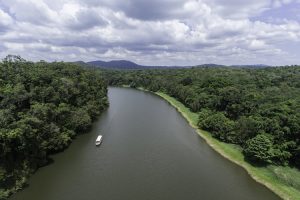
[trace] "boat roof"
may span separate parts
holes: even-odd
[[[102,135],[98,135],[97,140],[96,138],[97,141],[101,139],[102,137]]]

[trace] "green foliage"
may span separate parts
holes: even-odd
[[[213,136],[224,141],[228,141],[229,142],[234,140],[234,131],[233,133],[234,127],[234,122],[226,117],[223,113],[219,112],[217,112],[206,116],[199,124],[201,128],[207,130],[211,132]]]
[[[267,133],[270,137],[271,143],[270,151],[266,152],[262,151],[257,153],[265,153],[256,155],[262,159],[252,159],[253,162],[261,161],[267,163],[271,163],[283,165],[291,164],[300,167],[300,69],[298,65],[291,67],[282,67],[259,69],[215,68],[206,67],[202,68],[180,69],[167,69],[119,71],[104,71],[108,83],[112,85],[128,85],[132,84],[136,87],[142,87],[148,90],[155,92],[159,91],[175,98],[191,110],[191,111],[199,114],[199,119],[198,126],[205,130],[210,131],[212,135],[222,141],[230,143],[238,144],[243,148],[247,147],[250,153],[250,145],[260,141],[261,137]],[[254,158],[256,154],[248,154]],[[259,134],[260,138],[256,138]]]
[[[239,133],[239,137],[236,139],[238,140],[237,142],[241,144],[245,141],[256,136],[257,134],[262,133],[265,128],[266,125],[263,118],[259,116],[241,116],[236,122],[235,132]]]
[[[248,140],[247,140],[244,148],[244,152],[245,156],[254,161],[261,162],[271,163],[272,153],[272,148],[273,144],[272,140],[269,135],[264,134],[260,134]]]
[[[73,64],[60,62],[49,63],[43,62],[32,63],[15,56],[9,56],[0,63],[0,199],[4,199],[13,192],[23,187],[26,182],[28,176],[39,167],[45,165],[48,161],[48,155],[55,152],[60,151],[68,146],[76,134],[86,131],[90,127],[92,120],[102,112],[108,105],[107,98],[107,85],[102,78],[102,74],[98,71],[83,68]]]
[[[4,200],[8,198],[9,196],[9,192],[3,189],[0,189],[0,200]]]
[[[185,86],[193,84],[192,83],[192,79],[189,77],[184,77],[186,78],[182,79],[180,83]]]

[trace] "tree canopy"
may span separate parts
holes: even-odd
[[[107,80],[110,85],[128,85],[136,87],[142,87],[153,92],[160,91],[174,97],[194,112],[199,113],[199,120],[198,124],[200,128],[208,131],[215,137],[222,141],[237,144],[241,146],[246,157],[252,162],[258,162],[268,164],[286,165],[288,164],[300,166],[300,66],[292,66],[290,67],[272,67],[260,69],[217,67],[197,67],[189,69],[167,69],[145,70],[119,71],[105,71]]]
[[[45,165],[48,161],[48,155],[52,153],[60,151],[67,147],[76,135],[85,131],[89,128],[92,122],[108,105],[107,96],[107,85],[103,80],[101,72],[80,67],[73,64],[61,62],[45,63],[47,62],[28,62],[19,57],[13,56],[9,56],[0,63],[0,175],[0,199],[4,199],[12,192],[21,188],[26,181],[26,178],[39,167]]]

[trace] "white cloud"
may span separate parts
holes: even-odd
[[[57,19],[57,15],[55,11],[51,10],[43,1],[31,0],[12,0],[8,1],[4,1],[4,5],[5,5],[9,8],[9,12],[16,18],[16,20],[24,22],[28,22],[42,25],[53,21]]]
[[[10,27],[13,23],[13,19],[8,14],[1,10],[0,11],[0,32],[7,31],[5,30],[9,28],[9,25]]]
[[[0,40],[4,42],[0,46],[0,56],[3,57],[8,54],[19,54],[29,59],[36,59],[55,60],[59,59],[72,60],[119,59],[129,59],[147,64],[157,64],[184,65],[204,63],[204,62],[229,64],[240,63],[251,63],[290,64],[290,60],[295,62],[296,50],[288,49],[289,44],[300,43],[300,25],[298,21],[284,20],[280,23],[275,24],[259,21],[251,21],[251,17],[256,16],[268,9],[296,2],[292,0],[255,0],[251,1],[229,0],[173,0],[161,1],[157,0],[151,1],[132,0],[128,1],[106,0],[99,1],[91,0],[84,1],[80,0],[11,0],[5,2],[0,9]]]

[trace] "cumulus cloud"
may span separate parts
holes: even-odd
[[[4,1],[4,5],[6,5],[9,9],[10,14],[18,21],[21,22],[29,22],[31,23],[43,25],[45,23],[51,22],[52,20],[53,19],[57,17],[56,12],[50,9],[49,8],[43,1],[27,0],[11,0],[9,1]]]
[[[13,19],[8,14],[1,10],[0,11],[0,32],[1,32],[8,31],[6,30],[10,27],[9,26],[13,24]]]
[[[69,61],[73,60],[118,59],[129,59],[143,64],[156,65],[188,65],[204,63],[214,63],[231,64],[244,63],[291,64],[300,61],[297,57],[300,47],[295,49],[295,44],[300,44],[300,24],[298,19],[285,19],[275,23],[267,20],[263,16],[271,13],[269,17],[283,18],[272,14],[273,10],[284,9],[288,6],[299,8],[299,0],[255,0],[251,1],[229,0],[168,0],[162,1],[130,0],[126,1],[108,0],[12,0],[0,2],[0,9],[0,56],[3,57],[8,54],[18,54],[28,59],[35,60],[64,60]],[[293,48],[288,47],[293,43]]]

